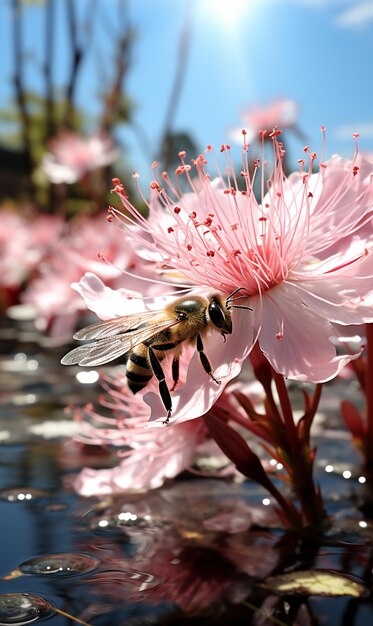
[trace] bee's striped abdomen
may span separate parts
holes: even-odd
[[[153,376],[153,372],[147,355],[147,349],[145,345],[141,344],[129,356],[126,368],[126,376],[129,387],[134,394],[145,387]]]

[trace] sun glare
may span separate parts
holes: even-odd
[[[251,14],[258,4],[258,0],[201,0],[201,2],[197,5],[203,15],[203,19],[208,19],[210,23],[214,24],[228,34],[233,34],[242,24],[249,14]]]

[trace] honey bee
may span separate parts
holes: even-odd
[[[175,300],[161,311],[149,311],[116,318],[85,327],[74,334],[75,340],[94,341],[80,346],[70,351],[62,358],[61,363],[65,365],[98,366],[109,362],[129,352],[126,368],[126,378],[129,387],[134,394],[145,388],[154,375],[158,381],[160,396],[167,414],[164,423],[168,423],[172,413],[172,400],[161,363],[167,354],[171,352],[173,356],[172,366],[173,392],[179,380],[179,361],[183,344],[195,345],[203,369],[217,385],[222,383],[214,376],[210,362],[204,350],[203,338],[209,330],[218,331],[226,342],[226,335],[232,333],[232,323],[231,308],[253,309],[247,306],[234,304],[237,300],[247,297],[242,295],[234,297],[243,288],[238,288],[227,297],[219,292],[209,296],[197,295],[184,296]]]

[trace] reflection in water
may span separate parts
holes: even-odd
[[[72,443],[65,406],[69,404],[83,405],[98,393],[97,374],[77,379],[73,368],[59,367],[59,359],[66,347],[48,354],[41,350],[34,335],[30,332],[26,343],[16,351],[6,344],[6,356],[0,358],[1,386],[0,413],[0,527],[2,539],[0,581],[0,624],[26,624],[53,616],[53,625],[65,626],[64,610],[82,624],[121,626],[145,624],[176,626],[205,623],[211,625],[237,624],[269,626],[273,623],[345,626],[365,626],[373,621],[371,598],[280,597],[259,584],[271,577],[306,569],[335,570],[342,574],[355,576],[368,589],[372,588],[372,525],[352,503],[349,496],[363,488],[362,474],[350,463],[355,458],[349,440],[339,436],[336,430],[318,434],[316,442],[319,448],[317,470],[333,525],[321,545],[289,536],[281,529],[271,501],[258,485],[184,476],[156,491],[103,499],[79,497],[71,487],[81,467],[110,467],[117,459],[111,451]]]

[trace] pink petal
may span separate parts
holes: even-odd
[[[173,408],[171,422],[194,419],[206,413],[221,395],[226,384],[240,373],[243,361],[251,350],[253,339],[252,315],[250,311],[239,310],[234,312],[233,331],[224,344],[222,337],[218,333],[213,332],[203,340],[205,351],[212,365],[214,376],[221,381],[220,386],[215,382],[204,372],[197,352],[195,352],[189,364],[186,382],[172,392],[172,398]],[[151,408],[150,421],[165,419],[165,410],[158,394],[151,392],[145,393],[143,399]]]
[[[72,283],[71,287],[81,295],[88,309],[94,312],[101,320],[106,320],[131,314],[145,309],[156,310],[162,310],[168,301],[162,296],[147,299],[145,304],[141,294],[137,292],[121,288],[113,290],[105,285],[99,277],[92,273],[88,272],[76,283]]]
[[[259,341],[261,349],[276,371],[290,378],[302,381],[323,382],[335,377],[345,364],[359,355],[343,355],[337,358],[335,347],[328,338],[333,335],[333,327],[330,322],[319,315],[316,311],[305,306],[288,285],[281,285],[267,292],[263,300],[263,318]]]
[[[127,305],[127,291],[123,289],[113,290],[105,285],[99,277],[92,273],[88,272],[76,283],[72,283],[71,287],[81,295],[88,309],[97,314],[100,318],[104,320],[128,314]]]
[[[368,293],[372,291],[372,278],[341,276],[331,274],[321,276],[315,280],[305,280],[291,283],[287,283],[287,292],[300,300],[318,315],[336,323],[347,325],[365,323],[373,321],[373,311],[371,298]]]

